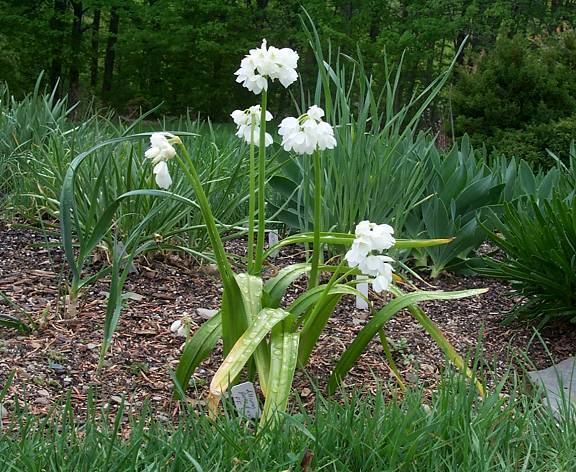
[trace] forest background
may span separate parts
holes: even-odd
[[[447,68],[463,40],[467,42],[450,82],[428,113],[422,125],[440,134],[442,144],[468,133],[475,145],[485,146],[489,152],[525,158],[536,165],[550,165],[546,148],[561,156],[567,154],[570,142],[576,135],[576,35],[573,28],[576,18],[576,0],[306,0],[200,0],[0,0],[0,82],[5,82],[16,99],[32,91],[41,73],[43,84],[59,96],[68,95],[71,104],[79,101],[78,113],[90,106],[109,107],[128,119],[160,104],[158,115],[192,114],[218,122],[228,121],[231,110],[253,104],[249,92],[233,83],[240,57],[266,37],[270,44],[297,49],[301,57],[299,67],[303,91],[315,80],[313,55],[307,44],[299,16],[303,5],[315,22],[324,41],[331,44],[332,50],[362,59],[377,86],[402,63],[402,78],[397,96],[398,107]],[[278,87],[275,114],[289,111],[292,97]]]

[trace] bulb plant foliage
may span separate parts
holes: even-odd
[[[261,98],[261,103],[244,111],[236,109],[231,116],[238,128],[237,136],[249,144],[249,203],[247,245],[247,272],[234,275],[215,225],[211,210],[185,147],[178,142],[175,161],[180,164],[196,193],[198,203],[206,222],[224,289],[220,311],[199,328],[186,343],[176,374],[179,392],[185,390],[195,369],[213,350],[219,338],[223,339],[225,359],[211,381],[208,405],[215,414],[221,398],[249,364],[254,365],[265,401],[261,422],[275,421],[278,413],[286,410],[295,369],[305,366],[322,331],[343,295],[364,296],[355,288],[354,275],[363,274],[368,275],[375,291],[388,290],[393,297],[391,302],[378,312],[340,359],[330,381],[330,391],[335,390],[374,336],[381,332],[384,324],[400,310],[407,308],[437,342],[451,360],[471,377],[462,359],[416,303],[433,299],[454,299],[479,294],[484,290],[466,290],[452,293],[420,291],[405,293],[393,283],[393,260],[382,252],[393,247],[400,248],[423,247],[444,244],[448,240],[414,240],[394,239],[391,226],[363,221],[357,225],[355,234],[325,232],[321,226],[323,160],[329,160],[331,152],[337,145],[332,124],[324,121],[324,111],[317,104],[313,105],[302,116],[283,118],[278,130],[283,148],[294,153],[293,159],[311,159],[314,172],[313,232],[292,235],[264,251],[265,219],[266,148],[272,145],[272,133],[267,132],[267,123],[273,118],[267,110],[267,96],[269,85],[277,79],[286,88],[298,78],[296,71],[298,54],[292,50],[269,47],[264,40],[261,48],[251,50],[236,73],[238,82]],[[284,268],[267,281],[261,277],[265,256],[285,246],[304,243],[313,245],[309,262],[295,264]],[[290,285],[303,274],[308,274],[308,289],[288,306],[280,306],[283,296]],[[328,245],[351,246],[345,258],[335,266],[322,263],[322,249]],[[326,282],[320,281],[320,272],[332,274]]]
[[[438,344],[449,359],[471,378],[472,374],[461,358],[439,330],[418,306],[419,302],[438,299],[455,299],[480,294],[485,290],[466,290],[454,292],[430,291],[413,291],[406,294],[395,282],[402,279],[393,273],[393,260],[383,252],[391,248],[404,249],[435,246],[447,243],[447,239],[409,240],[392,237],[395,231],[388,225],[362,221],[357,224],[355,234],[324,231],[322,227],[322,185],[324,168],[338,144],[334,134],[333,123],[324,120],[325,114],[319,104],[311,105],[302,116],[285,118],[278,129],[284,149],[291,152],[293,160],[310,160],[313,173],[313,231],[294,234],[265,250],[266,217],[265,212],[267,167],[266,148],[273,145],[273,134],[266,129],[273,116],[267,110],[268,89],[276,81],[286,88],[298,79],[297,68],[298,54],[289,48],[277,49],[263,41],[262,47],[250,50],[236,73],[237,81],[260,98],[260,104],[243,111],[237,110],[230,114],[238,128],[237,137],[249,144],[248,165],[247,269],[245,273],[234,273],[226,252],[212,205],[188,148],[178,136],[163,131],[150,135],[150,147],[145,154],[150,161],[156,184],[163,190],[147,189],[132,191],[118,197],[118,207],[125,198],[138,196],[171,198],[200,209],[223,287],[220,310],[194,333],[187,333],[174,324],[171,329],[177,334],[188,336],[175,376],[177,394],[184,392],[196,367],[214,350],[219,338],[223,341],[224,360],[211,381],[208,402],[210,411],[216,414],[220,400],[231,385],[247,371],[256,373],[265,401],[260,424],[275,424],[278,414],[286,410],[295,369],[305,367],[329,318],[343,296],[365,296],[355,288],[355,275],[366,274],[376,291],[388,291],[391,300],[375,313],[338,361],[329,383],[329,391],[334,391],[373,338],[378,335],[384,344],[383,327],[400,310],[407,309]],[[287,266],[266,281],[262,276],[266,257],[285,246],[311,244],[312,251],[308,262]],[[287,306],[282,305],[283,296],[292,283],[307,273],[309,287]],[[350,247],[346,257],[332,264],[323,263],[323,249],[332,245]],[[195,195],[195,200],[179,195],[182,184],[174,191],[173,178],[189,187]],[[62,213],[62,228],[71,226],[73,202]],[[321,273],[330,274],[328,280],[321,281]],[[73,200],[72,195],[63,192],[64,199]],[[483,393],[482,385],[476,381],[479,391]]]

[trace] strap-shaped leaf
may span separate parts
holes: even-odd
[[[178,397],[178,392],[182,392],[187,389],[191,376],[200,363],[209,356],[214,349],[217,342],[222,335],[221,314],[219,311],[215,316],[203,323],[191,338],[187,341],[177,367],[175,374],[175,380],[178,384],[174,394]]]
[[[289,306],[288,310],[297,317],[302,315],[304,313],[323,296],[327,286],[319,286],[307,291],[300,296]],[[367,299],[365,295],[360,292],[356,289],[347,285],[341,284],[336,284],[331,287],[327,293],[329,295],[346,295],[359,296],[365,299]]]
[[[251,323],[262,309],[263,280],[259,277],[244,273],[235,275],[235,278],[241,293],[248,323]],[[267,343],[264,338],[254,353],[254,358],[259,377],[260,385],[265,396],[268,392],[268,378],[270,367],[270,357]]]
[[[266,399],[261,420],[261,427],[270,421],[274,422],[277,418],[277,414],[285,411],[287,406],[297,361],[299,341],[300,337],[298,333],[288,331],[284,325],[286,323],[279,323],[272,329],[271,338],[271,358],[269,382],[269,392]]]
[[[280,270],[277,275],[267,281],[264,286],[264,290],[266,294],[266,306],[273,308],[277,308],[280,304],[281,300],[289,286],[299,277],[309,271],[311,267],[310,264],[304,263],[300,263],[291,265]]]
[[[402,249],[437,246],[450,243],[453,238],[442,238],[440,239],[396,239],[395,248]],[[277,251],[283,247],[296,244],[312,243],[314,239],[314,233],[309,232],[305,233],[301,233],[290,236],[280,241],[276,244],[272,246],[265,252],[265,258],[272,252]],[[345,233],[320,232],[320,240],[321,244],[350,246],[355,238],[355,234]]]
[[[478,295],[487,291],[487,289],[474,289],[468,290],[451,292],[437,291],[419,291],[406,294],[399,292],[397,297],[391,301],[373,316],[369,323],[362,329],[349,347],[348,347],[339,360],[331,376],[328,386],[328,393],[333,394],[339,385],[341,381],[361,355],[368,344],[384,324],[395,315],[399,311],[424,301],[435,300],[449,300],[463,298]]]
[[[301,331],[301,341],[298,357],[298,362],[300,366],[304,366],[307,362],[316,344],[332,313],[342,297],[342,294],[329,295],[321,299],[308,316]]]
[[[208,406],[211,413],[215,415],[222,394],[226,391],[233,379],[237,377],[247,362],[253,354],[264,338],[272,329],[275,325],[290,315],[290,313],[282,309],[273,309],[265,308],[255,318],[248,328],[237,341],[214,376],[210,386],[210,392],[208,402]]]

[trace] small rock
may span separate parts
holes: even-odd
[[[118,404],[120,404],[124,403],[124,405],[128,406],[131,404],[128,402],[123,400],[122,396],[112,395],[110,398],[112,401]]]
[[[206,320],[208,320],[215,316],[218,312],[219,310],[210,309],[202,308],[197,308],[196,311],[198,315],[202,318]]]
[[[39,397],[34,400],[34,403],[39,405],[46,406],[50,404],[50,402],[48,398],[43,397]]]
[[[49,364],[49,368],[57,372],[63,372],[67,369],[64,366],[58,363],[54,363],[50,362]]]
[[[1,403],[0,405],[0,419],[3,419],[8,417],[8,411]]]
[[[51,395],[50,392],[44,389],[38,389],[36,393],[41,396],[43,397],[47,397]]]
[[[98,347],[98,345],[94,343],[89,343],[85,346],[89,349],[92,350]]]
[[[308,388],[303,388],[301,392],[301,396],[305,398],[309,396],[310,396],[311,392],[312,391]]]

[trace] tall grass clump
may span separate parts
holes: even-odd
[[[425,111],[437,96],[451,73],[454,64],[399,109],[397,97],[402,74],[402,63],[394,70],[387,65],[386,82],[376,85],[366,69],[359,54],[357,60],[329,48],[324,50],[319,36],[311,20],[303,23],[318,66],[318,74],[309,94],[302,85],[298,107],[304,111],[311,103],[322,104],[329,122],[336,123],[335,134],[338,144],[329,158],[324,158],[322,179],[323,199],[323,229],[339,232],[350,232],[360,220],[386,221],[403,230],[406,216],[425,195],[425,190],[429,177],[421,162],[434,146],[433,140],[418,132],[420,121]],[[290,160],[283,175],[272,179],[272,186],[282,195],[282,201],[290,199],[280,214],[280,219],[293,227],[303,230],[310,229],[312,218],[311,212],[314,188],[312,164],[310,160]]]
[[[437,391],[427,400],[421,391],[408,392],[403,399],[389,401],[381,390],[369,397],[353,391],[342,403],[318,397],[314,414],[299,407],[292,416],[283,416],[278,428],[255,431],[253,423],[232,413],[212,420],[200,412],[185,412],[174,426],[161,421],[145,407],[139,416],[128,414],[124,406],[108,421],[108,412],[98,410],[91,401],[87,406],[87,421],[78,421],[69,403],[44,418],[33,417],[25,409],[13,411],[0,433],[0,452],[5,470],[39,471],[44,470],[196,470],[265,470],[400,471],[406,470],[487,472],[494,470],[533,470],[544,471],[573,470],[576,465],[573,446],[576,436],[575,414],[567,406],[559,420],[537,400],[519,393],[503,394],[501,383],[483,399],[478,398],[474,389],[454,376],[447,375]]]

